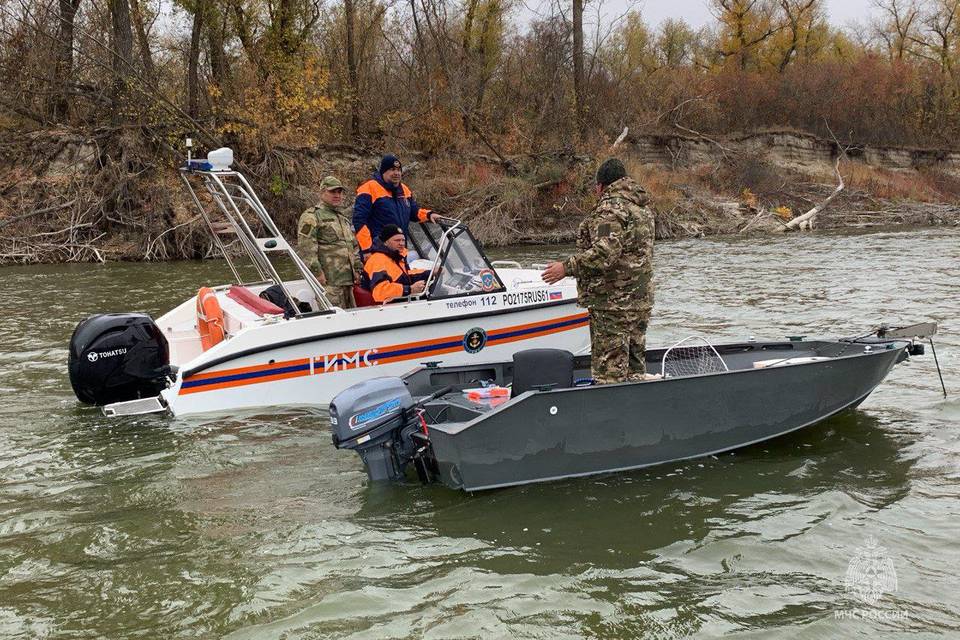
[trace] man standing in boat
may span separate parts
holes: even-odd
[[[387,302],[393,298],[403,297],[423,293],[430,272],[426,270],[411,269],[407,262],[406,238],[403,232],[397,225],[387,224],[382,228],[377,241],[373,245],[370,253],[364,265],[363,280],[364,287],[370,290],[375,301],[379,303]]]
[[[358,282],[361,267],[356,240],[348,213],[342,209],[345,188],[336,177],[327,176],[321,182],[321,202],[301,213],[298,225],[298,253],[325,288],[331,304],[346,309],[357,307],[352,288]]]
[[[623,163],[617,159],[609,159],[600,166],[597,175],[598,204],[578,228],[577,253],[560,262],[550,263],[543,272],[543,280],[551,285],[569,274],[577,278],[579,304],[589,310],[590,319],[593,379],[600,385],[644,378],[645,372],[645,336],[653,303],[652,259],[655,227],[653,213],[648,207],[649,199],[645,191],[627,175]]]
[[[439,216],[418,204],[406,184],[402,183],[402,164],[396,156],[389,154],[383,157],[380,163],[378,172],[369,180],[358,187],[354,204],[353,223],[360,250],[365,254],[371,250],[374,240],[378,238],[381,231],[386,224],[393,224],[400,228],[406,237],[409,221],[426,222],[435,222]]]

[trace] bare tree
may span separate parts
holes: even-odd
[[[204,20],[205,2],[196,2],[194,7],[187,67],[187,112],[191,118],[197,119],[199,111],[199,94],[200,90],[199,71],[200,44]]]
[[[356,14],[354,0],[344,0],[345,25],[346,35],[345,41],[346,51],[346,60],[348,73],[349,93],[350,119],[349,129],[352,137],[356,139],[359,135],[360,124],[359,115],[359,85],[357,63],[355,49],[355,37],[354,30]]]
[[[132,68],[132,57],[133,39],[128,0],[109,0],[109,6],[111,18],[111,63],[113,79],[112,99],[114,119],[118,119],[121,106],[121,102],[126,92],[127,79]]]
[[[74,33],[75,17],[81,0],[59,0],[59,21],[56,47],[57,53],[54,77],[54,86],[55,94],[51,110],[54,120],[62,120],[68,116],[70,107],[69,95],[66,89],[66,83],[70,81],[73,75],[74,45]]]
[[[880,11],[881,17],[875,20],[873,24],[874,35],[882,42],[890,58],[897,60],[903,60],[906,55],[911,52],[911,47],[915,42],[919,21],[920,10],[917,0],[873,0],[874,6]]]
[[[930,60],[938,64],[942,72],[950,76],[954,75],[954,56],[960,43],[960,0],[933,0],[928,6],[928,10],[922,17],[923,34],[919,36],[915,35],[910,36],[911,41],[917,45],[915,51],[916,55]]]
[[[156,72],[150,47],[146,25],[141,5],[140,0],[129,0],[131,17],[134,29],[136,34],[137,42],[146,79],[150,84],[156,85]]]
[[[584,54],[583,35],[583,0],[573,0],[572,11],[574,86],[575,100],[576,130],[581,138],[584,136],[585,118]]]
[[[231,85],[230,71],[228,58],[225,54],[224,49],[228,26],[226,14],[219,7],[214,5],[208,8],[208,15],[206,32],[207,36],[208,57],[210,66],[210,71],[213,82],[225,92],[230,91]]]

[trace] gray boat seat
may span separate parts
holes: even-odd
[[[569,388],[573,386],[574,361],[574,355],[569,351],[557,349],[530,349],[517,352],[513,355],[513,379],[511,396],[514,397],[526,391],[547,387],[552,389],[559,388]]]

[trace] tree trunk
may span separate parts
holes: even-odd
[[[346,59],[348,72],[349,88],[350,123],[350,132],[353,139],[357,139],[359,135],[360,124],[359,115],[359,88],[357,63],[355,53],[354,35],[355,9],[353,0],[344,0],[346,32]]]
[[[56,93],[51,108],[51,113],[55,121],[66,119],[69,114],[70,104],[68,93],[65,89],[65,84],[71,80],[73,69],[74,28],[76,14],[80,0],[59,0],[59,23],[54,85],[53,89]]]
[[[573,52],[574,74],[574,84],[576,115],[576,129],[581,139],[584,137],[585,121],[585,105],[583,68],[583,0],[573,0],[572,18],[573,22]]]
[[[293,0],[278,0],[276,5],[277,11],[273,18],[273,25],[277,46],[279,50],[283,55],[283,62],[288,61],[296,53],[295,39],[293,34],[295,15],[294,3]]]
[[[473,25],[479,0],[468,0],[467,10],[465,14],[462,39],[462,44],[463,68],[466,70],[472,69],[475,63],[473,52]],[[469,137],[472,132],[472,112],[465,110],[462,116],[462,124],[466,136]]]
[[[194,13],[191,34],[190,46],[188,55],[187,100],[187,110],[190,117],[196,120],[199,110],[199,62],[201,33],[203,25],[203,16],[205,9],[204,3],[200,2],[197,6]]]
[[[230,72],[224,52],[224,35],[226,28],[223,17],[217,12],[211,14],[207,30],[207,41],[211,75],[214,82],[224,91],[230,83]]]
[[[216,95],[213,91],[209,92],[213,99],[208,102],[211,116],[215,127],[219,127],[223,123],[220,114],[220,105],[229,102],[234,93],[231,70],[228,59],[224,52],[224,40],[227,27],[227,16],[217,8],[210,7],[206,23],[208,54],[212,84],[220,91]]]
[[[264,58],[260,53],[260,48],[252,35],[251,20],[245,11],[242,0],[228,0],[233,19],[233,26],[242,47],[248,59],[255,67],[258,79],[262,84],[266,83],[268,74]]]
[[[139,0],[129,0],[130,9],[133,25],[136,33],[137,41],[146,78],[151,86],[156,86],[156,73],[147,35],[146,30],[144,17],[140,5]]]
[[[475,63],[478,69],[478,73],[472,115],[482,112],[484,98],[488,82],[491,75],[489,57],[493,54],[487,49],[491,39],[491,32],[500,18],[502,9],[499,3],[492,2],[487,7],[481,26],[478,45],[475,50],[476,58]]]
[[[113,83],[112,90],[113,115],[115,122],[119,117],[121,103],[126,93],[127,80],[132,66],[132,57],[133,39],[128,0],[109,0],[112,27],[111,36]]]

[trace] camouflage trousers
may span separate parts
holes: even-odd
[[[350,285],[330,285],[325,288],[327,297],[332,305],[345,309],[356,308],[356,303],[353,291],[353,284]]]
[[[589,309],[590,320],[592,363],[592,376],[597,384],[607,384],[642,379],[645,372],[645,336],[649,319],[649,311],[633,310],[624,310],[614,311]]]

